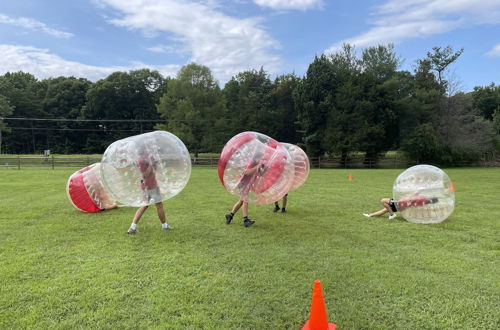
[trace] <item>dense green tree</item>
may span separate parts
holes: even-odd
[[[471,96],[461,93],[459,93],[451,97],[444,98],[446,103],[442,108],[438,130],[440,138],[446,149],[446,156],[441,158],[443,162],[452,163],[463,160],[470,160],[478,158],[493,148],[493,138],[495,133],[492,122],[474,113],[471,106],[472,100]]]
[[[152,130],[156,120],[160,120],[156,109],[156,105],[165,89],[165,80],[159,72],[145,69],[126,72],[116,72],[103,79],[96,82],[88,89],[86,96],[87,101],[82,111],[84,119],[102,120],[102,122],[96,122],[92,128],[100,132],[92,132],[88,135],[84,148],[85,152],[103,152],[106,147],[114,141],[131,135],[138,134]]]
[[[333,106],[333,99],[332,94],[338,82],[332,63],[325,54],[316,57],[309,66],[305,76],[297,87],[294,97],[294,102],[297,108],[299,122],[304,135],[304,141],[307,153],[312,156],[321,156],[328,150],[323,142],[328,125],[327,124],[330,112]]]
[[[494,128],[496,132],[497,135],[500,134],[500,108],[499,108],[497,109],[496,109],[493,115],[493,122]]]
[[[21,72],[7,73],[0,77],[0,95],[5,97],[14,109],[11,117],[18,118],[45,118],[46,114],[42,108],[42,103],[44,92],[43,86],[32,74]],[[13,153],[29,153],[40,152],[44,147],[41,143],[37,143],[40,132],[37,126],[37,122],[33,120],[17,120],[14,122],[10,123],[11,133],[6,133],[4,138],[6,152]],[[43,130],[41,136],[45,137]]]
[[[3,119],[13,113],[13,107],[11,106],[10,105],[8,101],[4,96],[0,95],[0,155],[2,152],[2,133],[5,132],[10,132],[10,129]]]
[[[275,138],[281,141],[296,144],[302,144],[302,135],[299,131],[296,106],[293,98],[293,94],[300,82],[300,78],[293,74],[284,75],[278,76],[273,83],[272,96],[272,107],[276,114],[275,118],[272,120],[275,125]]]
[[[384,46],[380,45],[378,46],[365,49],[362,54],[362,58],[360,64],[362,71],[360,75],[359,82],[363,89],[363,93],[358,102],[358,110],[363,119],[360,124],[359,151],[364,151],[366,156],[367,160],[375,160],[382,153],[396,146],[398,134],[397,123],[397,115],[400,111],[399,106],[402,96],[400,92],[400,86],[402,83],[402,76],[396,73],[401,61],[395,53],[392,45]]]
[[[400,80],[396,70],[400,62],[399,58],[394,53],[392,45],[368,48],[363,53],[361,59],[357,58],[353,47],[345,44],[341,50],[329,56],[324,55],[317,57],[309,67],[306,76],[298,87],[295,96],[301,126],[304,131],[308,152],[313,155],[320,155],[326,152],[330,154],[340,154],[343,163],[347,161],[350,153],[357,151],[364,151],[367,158],[374,159],[381,153],[396,145],[398,132],[397,127],[397,117],[399,101],[402,97],[398,84]]]
[[[492,83],[488,86],[483,87],[479,86],[475,87],[472,93],[473,101],[473,106],[477,113],[481,115],[485,118],[491,120],[495,111],[500,110],[500,87]]]
[[[85,141],[88,133],[86,130],[89,125],[72,121],[82,116],[82,109],[86,101],[86,94],[92,83],[88,80],[83,78],[65,77],[52,78],[47,79],[42,82],[46,87],[45,95],[42,104],[43,110],[49,118],[62,119],[68,119],[68,121],[61,120],[61,121],[48,122],[44,125],[49,126],[46,132],[46,148],[55,153],[81,153],[81,141]]]
[[[433,73],[430,61],[426,59],[417,61],[418,66],[415,71],[413,90],[410,99],[407,100],[405,109],[400,114],[400,134],[402,135],[401,146],[402,150],[407,152],[412,158],[418,162],[429,162],[439,160],[442,155],[444,148],[438,135],[437,127],[439,124],[441,102],[444,91]]]
[[[224,132],[228,126],[225,117],[225,104],[222,92],[208,67],[199,65],[195,63],[191,63],[180,70],[175,79],[170,80],[167,91],[161,98],[157,110],[166,123],[156,125],[156,128],[166,130],[178,136],[197,157],[199,152],[211,152],[222,149],[226,136]]]
[[[262,67],[259,71],[253,70],[241,72],[235,76],[225,85],[224,92],[233,135],[242,131],[256,131],[273,137],[277,136],[280,118],[278,118],[272,98],[273,86],[271,81],[265,70]]]

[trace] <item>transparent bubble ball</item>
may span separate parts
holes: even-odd
[[[103,184],[112,197],[124,205],[138,207],[158,203],[173,197],[182,191],[189,179],[191,171],[191,161],[189,153],[185,145],[177,136],[165,131],[156,131],[122,139],[114,142],[106,149],[101,162],[101,173]]]
[[[294,167],[294,178],[292,186],[289,191],[297,190],[307,179],[309,174],[310,168],[310,164],[309,159],[306,153],[301,148],[296,145],[291,144],[287,143],[281,143],[287,150],[290,154]]]
[[[67,194],[70,201],[74,207],[81,211],[93,213],[113,206],[117,201],[107,192],[102,183],[100,172],[101,163],[96,163],[83,168],[77,171],[70,176],[67,183]]]
[[[393,198],[396,203],[396,207],[402,216],[407,220],[414,223],[426,224],[439,223],[445,220],[452,214],[455,204],[455,199],[454,188],[450,179],[446,173],[437,167],[430,165],[418,165],[407,169],[396,178],[393,185]]]
[[[218,164],[218,173],[221,181],[227,191],[244,201],[255,204],[270,204],[282,198],[293,186],[295,171],[292,158],[286,148],[275,140],[263,134],[255,132],[242,132],[230,139],[222,150]]]

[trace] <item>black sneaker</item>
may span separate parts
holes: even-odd
[[[284,208],[282,208],[281,212],[283,213],[287,213],[286,209]]]
[[[226,224],[230,224],[233,218],[233,215],[229,213],[230,214],[226,214],[225,216],[226,220]]]
[[[274,213],[278,212],[280,209],[279,205],[275,205],[275,208],[273,210]]]
[[[255,221],[248,218],[245,218],[243,221],[245,227],[248,227],[254,224],[255,222]]]

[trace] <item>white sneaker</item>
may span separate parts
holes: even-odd
[[[137,230],[137,229],[129,228],[127,232],[127,234],[136,234],[140,232]]]
[[[389,215],[389,219],[393,219],[396,218],[397,214],[395,213],[391,215]]]
[[[371,217],[369,214],[364,213],[362,214],[366,217]]]
[[[162,229],[165,230],[170,230],[173,228],[167,224],[164,228],[162,225]]]

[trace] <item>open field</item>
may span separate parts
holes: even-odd
[[[76,169],[0,169],[0,328],[47,328],[62,329],[85,328],[116,329],[140,328],[193,329],[298,329],[308,320],[313,280],[321,280],[330,322],[334,322],[342,329],[499,329],[500,323],[500,170],[496,168],[445,169],[456,185],[456,209],[448,220],[436,225],[416,225],[402,219],[364,218],[361,213],[379,209],[378,199],[391,196],[392,182],[402,170],[313,170],[307,182],[289,197],[289,214],[273,213],[271,205],[250,206],[250,216],[257,221],[253,227],[243,228],[239,213],[228,227],[224,221],[224,216],[236,200],[224,190],[218,179],[215,168],[194,168],[190,181],[183,192],[165,203],[168,220],[175,230],[162,232],[154,208],[148,209],[139,225],[140,234],[131,237],[125,234],[136,209],[124,208],[93,214],[81,213],[73,208],[66,197],[65,186],[68,178]],[[353,174],[353,181],[346,180],[349,173]]]

